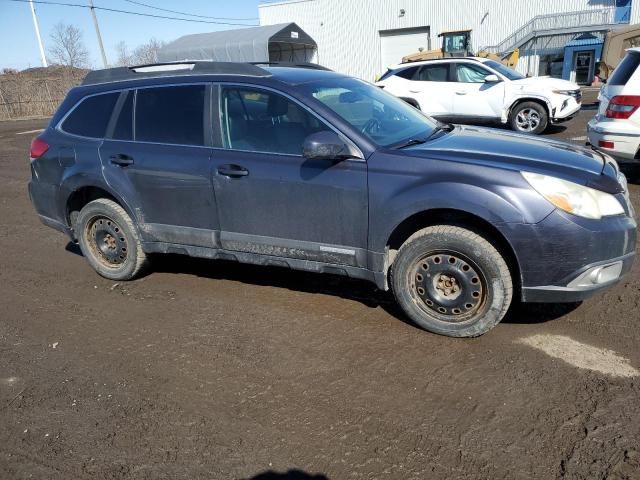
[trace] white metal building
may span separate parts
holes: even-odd
[[[316,61],[330,68],[372,81],[390,65],[399,63],[402,56],[424,49],[440,48],[438,33],[458,29],[472,29],[472,48],[477,51],[482,49],[505,55],[516,47],[520,48],[520,60],[517,69],[526,74],[553,74],[557,76],[592,77],[599,54],[597,48],[590,54],[571,51],[572,58],[564,59],[564,46],[582,34],[590,34],[601,40],[604,32],[620,24],[640,22],[640,1],[626,0],[283,0],[274,2],[263,2],[259,7],[260,25],[294,22],[312,37],[318,45]],[[569,70],[561,74],[563,63],[569,63]]]

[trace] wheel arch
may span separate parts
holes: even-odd
[[[504,258],[511,274],[514,290],[520,294],[522,278],[519,263],[513,247],[501,231],[488,221],[477,215],[463,210],[448,208],[439,208],[424,210],[413,214],[402,221],[394,228],[386,242],[384,258],[384,275],[388,279],[390,269],[401,246],[415,233],[430,226],[445,224],[469,229],[489,240]]]
[[[101,198],[105,198],[111,200],[116,203],[125,210],[132,220],[138,229],[135,213],[126,202],[116,194],[109,189],[102,185],[97,185],[91,184],[89,185],[83,185],[73,189],[66,198],[64,208],[65,220],[68,226],[73,230],[76,216],[85,205],[94,200]]]
[[[507,117],[509,121],[513,112],[516,107],[521,104],[527,102],[533,102],[539,104],[544,107],[548,117],[549,123],[551,119],[551,106],[547,99],[542,97],[532,96],[523,96],[515,99],[511,104],[508,109],[508,113]]]

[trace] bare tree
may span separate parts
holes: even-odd
[[[160,48],[164,46],[164,42],[158,40],[152,37],[148,42],[137,47],[134,51],[132,57],[132,61],[137,64],[149,64],[158,62],[158,52]]]
[[[82,31],[71,24],[67,25],[61,22],[55,25],[50,35],[52,45],[48,50],[51,63],[73,67],[87,67],[89,63],[89,53],[82,39]]]
[[[124,41],[120,41],[115,47],[117,56],[116,65],[119,66],[128,66],[133,64],[132,54],[129,51],[128,47]]]

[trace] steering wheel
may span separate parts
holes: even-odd
[[[378,131],[380,130],[381,126],[381,122],[378,118],[374,117],[370,119],[366,122],[366,124],[362,127],[361,131],[366,134],[370,134],[373,135]]]

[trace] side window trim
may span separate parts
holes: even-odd
[[[263,90],[280,95],[284,97],[303,109],[315,118],[322,124],[339,135],[354,148],[359,153],[360,158],[348,159],[351,161],[366,162],[362,149],[352,140],[346,135],[306,105],[301,102],[297,99],[282,91],[264,85],[247,83],[227,82],[221,81],[214,84],[218,86],[218,116],[222,118],[223,112],[222,97],[223,99],[222,91],[223,87],[240,88],[250,88],[259,90]],[[289,156],[302,158],[301,154],[278,153],[270,152],[249,151],[236,149],[228,149],[223,147],[222,141],[219,147],[215,146],[212,148],[227,151],[234,151],[252,153]],[[219,126],[220,137],[222,140],[222,119]]]
[[[112,112],[111,117],[107,125],[104,138],[109,140],[113,140],[113,135],[115,127],[123,107],[129,94],[133,91],[131,90],[122,90]]]
[[[98,92],[93,94],[87,95],[78,100],[57,123],[54,129],[66,135],[71,136],[77,138],[91,140],[104,140],[105,137],[92,137],[81,135],[76,134],[65,131],[62,126],[68,117],[85,101],[90,98],[102,95],[107,95],[116,93],[120,93],[123,91],[120,89],[111,90],[102,92]],[[113,116],[113,110],[112,113]]]

